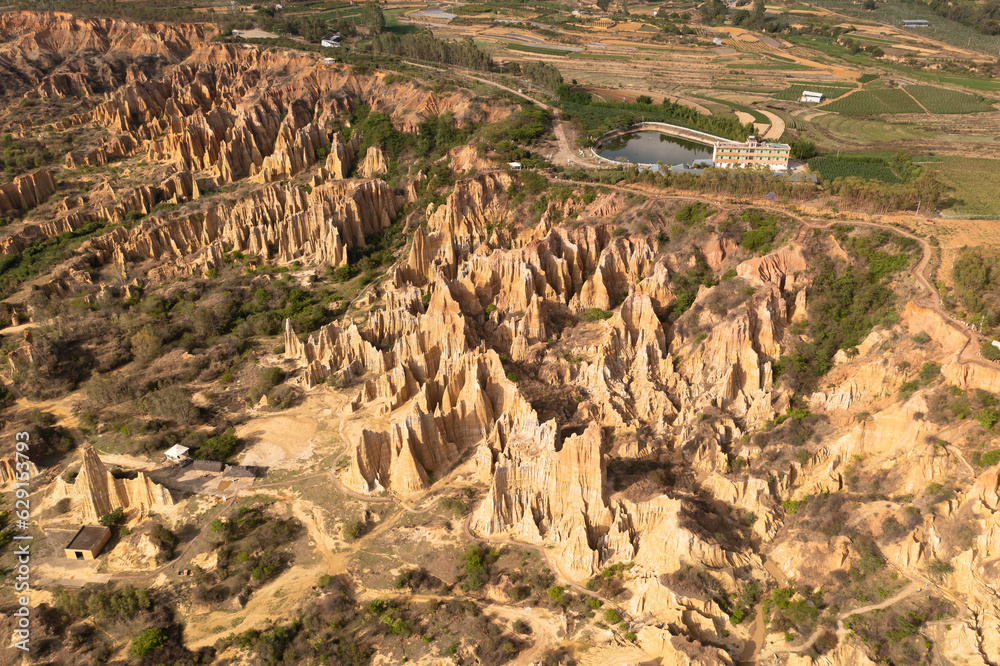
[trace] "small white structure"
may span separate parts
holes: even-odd
[[[819,103],[823,101],[823,94],[817,92],[803,91],[799,99],[799,102],[804,103]]]
[[[512,162],[508,163],[509,168],[515,171],[519,171],[523,168],[521,163],[519,162]]]
[[[1000,350],[1000,341],[994,340],[991,343],[991,345],[995,347],[999,350]]]
[[[231,31],[231,35],[234,36],[239,36],[241,33],[241,31],[236,29],[234,29]]]
[[[324,63],[327,64],[334,64],[338,61],[334,58],[330,57],[326,57],[325,59],[324,57]]]
[[[722,46],[723,43],[721,38],[715,37],[717,38],[713,38],[713,44],[716,46]]]
[[[339,48],[340,44],[335,41],[331,41],[330,39],[322,39],[321,42],[321,46],[329,48]]]
[[[180,462],[188,457],[189,448],[178,444],[172,447],[165,452],[166,459],[176,463]]]

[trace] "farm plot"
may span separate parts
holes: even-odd
[[[906,87],[906,91],[926,108],[929,112],[937,114],[956,114],[986,112],[995,110],[988,99],[982,97],[925,85],[912,85]]]
[[[855,177],[867,180],[877,180],[889,183],[899,183],[903,181],[881,160],[869,159],[862,160],[832,157],[818,157],[809,160],[808,165],[811,171],[819,174],[822,181],[828,183],[839,177]]]
[[[920,105],[903,90],[897,89],[884,88],[872,90],[861,90],[823,106],[823,109],[849,115],[864,115],[914,113],[924,113]]]
[[[794,84],[774,95],[774,99],[796,101],[801,97],[802,92],[806,91],[822,93],[825,98],[831,99],[839,97],[855,88],[851,86],[811,85]]]
[[[567,56],[571,55],[572,51],[565,49],[552,48],[539,46],[521,44],[509,42],[504,45],[509,50],[519,51],[537,54],[557,56]]]
[[[924,164],[915,162],[934,173],[945,185],[951,188],[952,206],[945,211],[953,215],[995,217],[1000,215],[1000,202],[995,195],[1000,189],[1000,160],[944,156],[935,161]]]
[[[732,101],[700,95],[698,97],[707,101],[716,103],[730,108],[737,111],[741,111],[753,117],[754,123],[770,123],[770,119],[762,113],[751,107]]]

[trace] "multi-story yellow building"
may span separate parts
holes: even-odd
[[[790,154],[790,146],[786,144],[763,142],[758,142],[755,137],[751,136],[746,143],[727,141],[719,141],[714,144],[713,155],[713,166],[723,168],[765,167],[775,171],[787,171]]]

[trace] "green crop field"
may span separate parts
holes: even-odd
[[[797,101],[800,97],[803,91],[807,91],[822,93],[825,99],[832,99],[840,96],[855,88],[851,87],[838,87],[825,85],[799,84],[794,84],[773,96],[775,99]]]
[[[858,78],[858,82],[862,84],[866,84],[879,78],[878,74],[868,73],[864,74]]]
[[[860,34],[851,34],[851,38],[861,41],[874,43],[884,45],[895,46],[898,42],[890,40],[872,37],[866,35]]]
[[[605,60],[631,60],[631,58],[627,56],[621,56],[617,55],[593,53],[575,52],[565,52],[572,58],[592,59]]]
[[[822,150],[828,152],[840,150],[870,150],[872,143],[894,142],[899,143],[922,141],[932,141],[939,133],[931,127],[919,127],[909,124],[899,124],[877,116],[871,120],[856,116],[831,113],[823,113],[805,121],[801,118],[796,118],[796,126],[809,130],[811,126],[817,129],[809,135],[815,137]]]
[[[505,43],[506,49],[537,54],[561,56],[567,56],[573,53],[572,51],[528,45],[516,43]]]
[[[850,115],[864,115],[910,113],[924,113],[923,109],[905,91],[898,89],[883,88],[879,89],[858,91],[824,106],[822,109]]]
[[[796,63],[780,63],[771,62],[769,63],[733,64],[726,65],[730,69],[759,70],[782,70],[786,71],[809,70],[813,67]]]
[[[996,110],[987,100],[981,97],[935,87],[923,85],[906,86],[906,91],[924,106],[930,113],[949,114],[976,113]]]
[[[934,162],[922,163],[918,157],[914,162],[935,174],[943,183],[951,188],[952,205],[945,212],[955,215],[980,216],[1000,216],[1000,200],[995,196],[1000,189],[1000,160],[951,156],[942,156]]]
[[[819,157],[808,160],[809,170],[819,174],[822,181],[829,182],[839,177],[856,177],[868,180],[878,180],[890,183],[901,183],[901,179],[881,160],[873,159],[854,159],[831,157]]]

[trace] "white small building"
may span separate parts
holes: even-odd
[[[334,58],[330,57],[326,57],[325,59],[324,57],[324,63],[327,64],[334,64],[338,61]]]
[[[723,44],[722,39],[717,37],[713,39],[713,44],[716,46],[722,46]]]
[[[511,162],[507,164],[509,165],[508,166],[511,170],[518,171],[522,170],[522,164],[519,162]]]
[[[799,102],[804,103],[819,103],[823,101],[823,94],[817,92],[803,91],[799,99]]]
[[[165,452],[166,458],[174,463],[178,463],[187,458],[188,458],[189,447],[187,447],[177,444],[172,447]]]
[[[337,42],[330,39],[322,39],[321,42],[321,46],[329,48],[340,48],[340,44]]]

